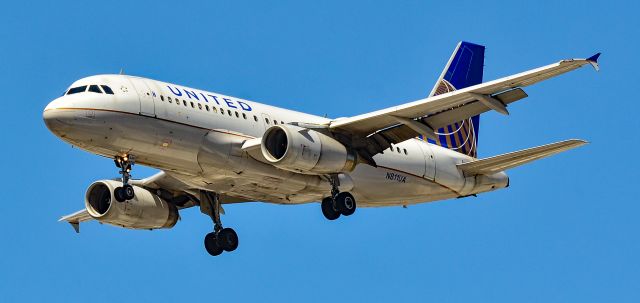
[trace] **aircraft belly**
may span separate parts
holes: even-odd
[[[169,173],[175,178],[194,188],[207,190],[252,201],[258,201],[281,204],[298,204],[319,201],[326,195],[328,184],[324,186],[302,185],[297,182],[291,182],[288,180],[262,176],[250,173],[240,175],[236,175],[220,170],[220,174],[215,176],[211,175],[204,176],[188,175]]]
[[[138,163],[182,175],[190,176],[189,184],[196,188],[205,189],[248,199],[273,203],[292,204],[318,201],[328,195],[331,186],[322,176],[300,174],[279,169],[271,165],[257,161],[240,150],[242,143],[250,137],[241,134],[219,129],[209,130],[202,128],[134,114],[103,111],[83,112],[72,113],[83,121],[82,134],[66,138],[69,142],[92,152],[109,157],[126,153],[135,155]],[[350,174],[341,174],[341,190],[352,192],[361,206],[406,205],[457,196],[451,190],[427,179],[431,175],[425,169],[424,157],[406,157],[403,163],[382,160],[378,168],[361,164]],[[416,153],[416,149],[408,146],[410,155]]]
[[[377,168],[367,165],[358,165],[356,169],[350,174],[354,184],[352,191],[360,206],[372,206],[405,205],[432,201],[435,200],[455,197],[458,195],[449,189],[422,177],[390,168],[382,167]]]
[[[129,117],[119,123],[128,134],[120,139],[119,146],[132,147],[128,153],[136,155],[136,162],[149,165],[160,169],[185,173],[195,174],[199,173],[199,167],[197,164],[197,152],[200,144],[200,139],[206,132],[205,130],[173,123],[161,120],[139,116],[136,122]],[[136,123],[136,128],[127,123]]]
[[[270,165],[259,162],[248,156],[240,150],[241,143],[248,138],[241,134],[220,130],[208,130],[201,128],[135,114],[104,111],[69,110],[64,112],[80,127],[69,128],[63,139],[72,144],[91,152],[111,158],[118,154],[127,154],[136,155],[136,163],[160,169],[181,176],[190,176],[190,183],[193,187],[231,194],[255,200],[277,203],[301,203],[321,200],[328,192],[330,187],[327,181],[316,175],[303,175],[278,169]]]
[[[82,124],[74,121],[77,126],[69,130],[64,139],[74,145],[94,153],[111,158],[118,154],[132,154],[136,156],[137,163],[146,165],[165,170],[191,174],[198,173],[199,169],[196,159],[198,148],[205,131],[199,129],[149,117],[128,113],[97,110],[88,111],[84,110],[73,111],[69,110],[64,113],[75,117],[82,116]]]

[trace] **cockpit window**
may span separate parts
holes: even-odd
[[[85,92],[87,87],[86,85],[84,86],[82,86],[69,89],[69,92],[68,90],[67,95],[83,92]]]
[[[111,94],[113,95],[114,93],[112,89],[108,86],[104,85],[101,85],[102,88],[106,94]]]
[[[102,92],[99,87],[98,85],[90,85],[88,91],[91,92],[98,93],[102,93]]]

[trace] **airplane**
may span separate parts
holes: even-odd
[[[298,204],[319,202],[322,213],[329,221],[352,215],[358,207],[405,206],[420,203],[471,196],[508,187],[510,182],[505,170],[587,144],[584,140],[572,139],[481,159],[477,157],[480,114],[492,110],[508,116],[511,103],[529,97],[522,88],[587,65],[599,70],[599,53],[586,59],[569,59],[488,82],[482,82],[485,46],[467,42],[459,42],[429,95],[423,99],[351,117],[332,119],[285,109],[207,91],[145,78],[120,74],[91,76],[77,80],[59,97],[50,102],[43,111],[43,119],[48,129],[63,141],[94,154],[113,159],[121,178],[94,181],[85,191],[85,209],[60,218],[79,232],[79,224],[90,220],[130,229],[153,229],[172,228],[180,218],[179,211],[196,206],[213,221],[213,230],[204,237],[205,250],[212,256],[235,250],[239,245],[238,234],[231,228],[223,226],[220,215],[224,213],[223,205],[256,201],[279,204]],[[135,164],[156,168],[161,171],[147,178],[133,179],[131,173]]]

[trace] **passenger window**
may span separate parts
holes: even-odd
[[[254,121],[256,121],[257,123],[258,119],[256,115],[252,116],[254,117]]]
[[[239,118],[239,114],[236,110],[235,113],[236,118]]]
[[[98,85],[90,85],[88,91],[90,92],[99,93],[101,94],[102,92],[99,87]]]
[[[67,93],[67,95],[75,94],[78,93],[85,92],[87,88],[87,86],[81,86],[79,87],[71,88]]]
[[[281,124],[285,124],[282,120],[281,122],[280,120]]]
[[[247,117],[246,113],[242,113],[243,118],[244,118],[246,121]]]
[[[270,124],[270,122],[268,118],[265,118],[265,122],[268,124]]]
[[[167,97],[168,102],[171,103],[172,103],[172,98],[171,97]]]
[[[163,95],[160,95],[161,102],[162,101],[164,101],[165,100]]]
[[[206,105],[205,106],[206,111],[210,111],[209,107],[210,106]]]
[[[105,85],[101,85],[101,87],[104,91],[107,94],[111,94],[113,95],[114,93],[110,87]]]
[[[408,153],[406,149],[403,149],[405,155],[409,154]]]
[[[186,107],[187,106],[187,102],[185,100],[181,100],[183,101],[183,105]]]
[[[228,115],[231,116],[232,116],[232,112],[229,110],[227,110]]]
[[[202,110],[202,106],[199,102],[198,104],[198,108],[201,110]]]
[[[214,113],[217,113],[217,108],[212,106],[211,108]]]
[[[195,108],[194,103],[195,102],[190,102],[191,107],[194,108]]]
[[[396,147],[396,150],[399,154],[400,152],[400,148],[398,147]]]

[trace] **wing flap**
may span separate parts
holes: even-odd
[[[424,122],[431,126],[432,128],[437,129],[455,122],[461,121],[468,118],[485,112],[491,110],[480,101],[472,101],[465,105],[449,110],[438,113],[421,119]],[[524,98],[528,97],[524,90],[517,88],[493,95],[491,97],[499,101],[503,104],[506,105]]]
[[[486,174],[492,174],[512,168],[571,149],[587,144],[586,140],[572,139],[568,140],[531,148],[483,159],[478,160],[457,165],[457,167],[469,175]]]
[[[490,110],[479,101],[474,101],[462,107],[446,111],[417,120],[411,120],[415,123],[419,123],[428,128],[437,129],[449,125],[453,121],[457,122]],[[390,144],[396,144],[421,135],[429,136],[429,131],[418,131],[416,127],[410,127],[409,125],[400,123],[377,132],[368,137],[376,140],[379,146],[371,146],[369,152],[375,154],[389,147]],[[510,90],[491,96],[505,105],[527,97],[527,94],[520,88]],[[385,144],[379,144],[380,139],[384,140]]]

